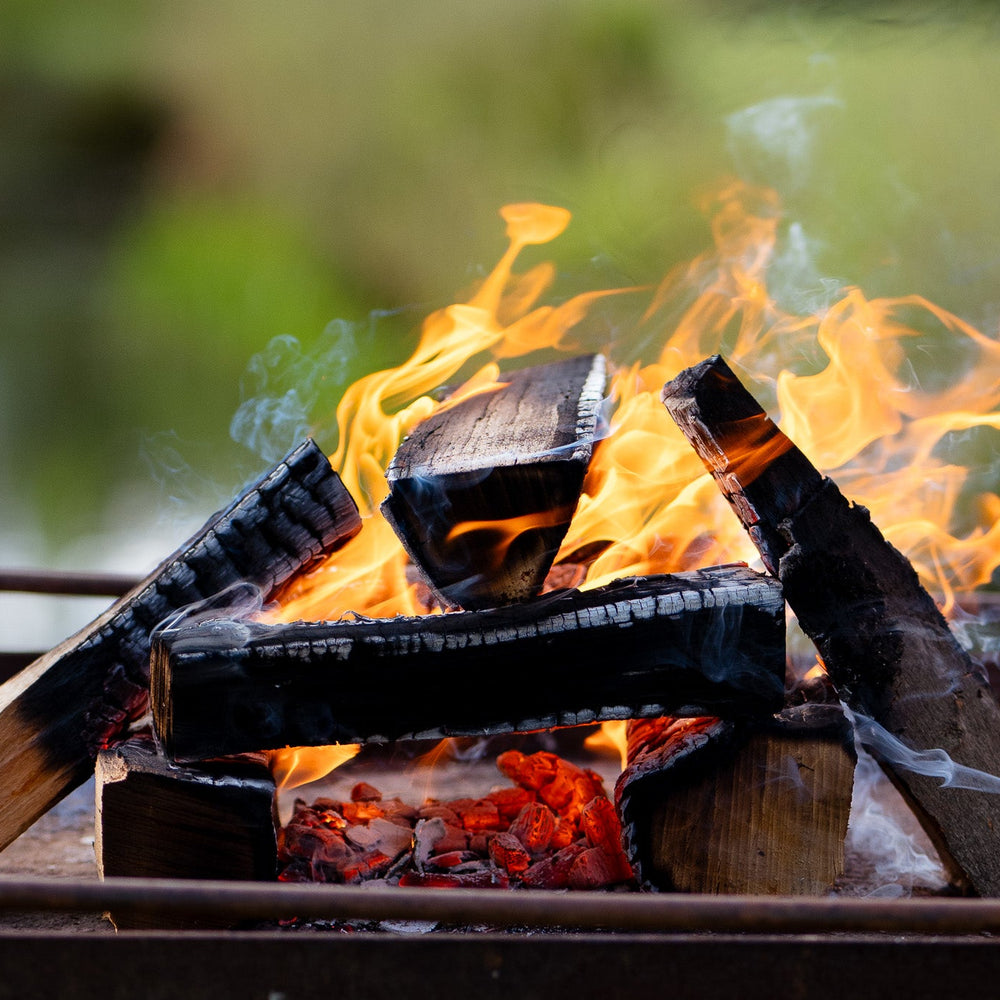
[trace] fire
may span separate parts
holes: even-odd
[[[439,406],[432,393],[470,371],[461,393],[498,388],[499,362],[545,348],[574,350],[572,332],[599,296],[646,296],[634,342],[656,344],[655,355],[616,369],[612,386],[614,408],[608,437],[597,444],[580,500],[556,563],[588,551],[601,553],[587,563],[583,587],[596,587],[622,575],[670,572],[729,561],[755,562],[757,554],[659,400],[661,387],[683,369],[718,351],[755,389],[791,440],[853,500],[868,507],[883,533],[912,560],[924,584],[949,607],[990,579],[1000,560],[1000,497],[970,481],[973,462],[961,465],[948,459],[949,444],[1000,423],[1000,342],[918,296],[868,299],[859,288],[847,288],[838,302],[813,315],[785,311],[768,290],[767,273],[780,243],[782,212],[777,194],[731,180],[702,200],[710,221],[714,245],[692,261],[674,267],[655,289],[618,289],[581,294],[555,306],[539,304],[556,273],[549,263],[515,274],[514,263],[525,246],[554,240],[570,221],[565,210],[527,203],[502,209],[510,246],[470,299],[430,314],[411,358],[398,368],[369,374],[347,390],[337,410],[339,443],[331,458],[367,518],[361,534],[317,572],[298,582],[272,616],[280,620],[425,613],[417,586],[408,578],[405,553],[375,508],[386,492],[384,472],[403,436]],[[948,338],[966,363],[960,378],[939,386],[940,374],[921,360],[930,338]],[[616,344],[606,348],[613,363]],[[511,533],[497,530],[503,544]]]
[[[504,519],[469,521],[463,522],[452,530],[446,538],[446,543],[452,543],[473,533],[481,533],[491,540],[485,563],[478,568],[485,574],[495,573],[502,567],[505,555],[513,542],[527,532],[551,527],[569,522],[573,512],[571,507],[561,506],[553,509],[540,511]]]
[[[291,789],[318,779],[350,760],[358,753],[361,747],[353,743],[331,747],[303,747],[271,752],[269,765],[276,784],[280,787]]]

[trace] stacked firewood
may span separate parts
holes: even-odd
[[[199,851],[186,806],[228,782],[228,763],[205,765],[212,758],[293,746],[504,734],[617,719],[698,718],[700,723],[632,723],[629,764],[615,790],[618,815],[595,776],[551,755],[507,753],[497,763],[514,784],[478,799],[406,805],[362,784],[348,800],[301,804],[279,838],[282,878],[348,882],[381,877],[412,885],[500,885],[555,888],[629,885],[721,892],[824,893],[840,870],[854,762],[851,723],[840,702],[920,752],[942,748],[973,769],[989,770],[1000,757],[1000,709],[903,557],[776,428],[718,357],[667,384],[663,403],[718,483],[759,550],[768,576],[739,565],[621,580],[595,590],[538,595],[574,512],[597,437],[605,364],[591,355],[507,375],[496,391],[454,402],[415,430],[390,465],[385,513],[446,614],[375,620],[331,608],[332,622],[267,625],[234,613],[219,591],[251,584],[264,599],[362,529],[356,506],[313,444],[298,449],[94,624],[0,688],[0,774],[7,789],[0,844],[7,842],[91,770],[100,751],[98,800],[126,826],[147,822],[149,851],[174,852],[164,861],[100,859],[104,873],[175,871],[179,851]],[[964,885],[981,894],[1000,895],[1000,799],[979,789],[962,793],[884,761]],[[836,690],[831,704],[791,707],[785,696],[785,598],[821,654]],[[258,877],[277,849],[268,815],[273,785],[256,782],[245,863],[227,877]],[[145,708],[147,680],[157,744],[130,749],[128,729]],[[244,808],[237,794],[211,822],[224,829]],[[165,838],[153,801],[169,804],[173,835]],[[481,696],[467,696],[476,674],[491,680]]]
[[[355,785],[348,801],[320,798],[309,804],[297,799],[291,819],[279,833],[280,880],[355,883],[379,878],[402,886],[592,889],[631,884],[634,875],[621,847],[621,829],[617,814],[596,771],[579,767],[553,753],[541,751],[528,755],[510,749],[499,756],[497,766],[515,784],[494,789],[481,798],[429,799],[417,808],[396,798],[385,799],[377,788],[363,781]]]

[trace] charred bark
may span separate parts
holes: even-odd
[[[110,877],[271,881],[277,877],[277,851],[275,786],[263,755],[208,762],[197,767],[181,766],[167,760],[149,736],[133,738],[98,754],[96,765],[96,808],[95,847],[100,878]],[[148,922],[112,913],[114,924],[121,928],[216,926],[199,921],[166,922],[162,916]]]
[[[152,702],[155,726],[168,753],[182,760],[270,748],[525,731],[611,719],[672,713],[752,715],[776,711],[782,703],[784,668],[784,607],[779,586],[739,565],[674,576],[627,579],[590,592],[566,591],[502,609],[412,618],[270,625],[219,621],[159,633],[152,655]]]
[[[667,719],[630,723],[628,764],[615,787],[628,857],[642,884],[659,890],[722,894],[821,895],[829,892],[844,870],[844,850],[856,762],[851,728],[839,706],[809,705],[785,710],[773,720],[737,722],[714,719]]]
[[[145,712],[148,702],[149,635],[155,626],[179,608],[209,599],[242,580],[257,586],[266,597],[361,529],[356,506],[320,449],[310,440],[296,449],[206,525],[146,579],[85,628],[25,668],[0,687],[0,848],[7,844],[92,772],[97,751],[123,737],[130,723]]]
[[[391,491],[381,508],[410,555],[445,604],[471,609],[493,608],[537,595],[575,511],[590,457],[605,384],[604,358],[593,354],[503,375],[497,389],[469,396],[420,423],[399,448],[386,474]]]
[[[720,358],[714,357],[683,373],[664,387],[663,402],[704,461],[758,547],[768,568],[780,578],[789,605],[816,646],[842,697],[854,711],[874,720],[904,745],[893,760],[887,753],[888,742],[871,747],[916,811],[947,864],[963,873],[972,891],[981,895],[1000,896],[1000,795],[983,788],[996,782],[979,780],[979,788],[947,787],[942,782],[959,783],[939,751],[958,764],[992,776],[1000,772],[1000,710],[984,676],[960,646],[907,559],[883,537],[865,509],[846,500],[832,481],[822,476],[779,430]],[[926,769],[928,754],[938,763],[936,775],[915,773],[913,765]],[[912,751],[924,752],[924,761],[915,761]]]

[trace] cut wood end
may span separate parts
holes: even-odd
[[[606,359],[594,353],[500,375],[502,387],[496,391],[472,395],[428,417],[413,429],[393,458],[385,474],[390,486],[399,478],[429,478],[444,474],[466,473],[521,464],[573,459],[589,461],[607,379]]]
[[[504,375],[503,389],[468,397],[421,422],[400,446],[386,473],[391,492],[380,508],[415,565],[444,604],[469,609],[497,607],[528,599],[539,592],[575,511],[596,436],[606,380],[606,362],[601,355],[585,355]]]

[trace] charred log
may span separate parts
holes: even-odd
[[[630,723],[629,764],[615,786],[628,857],[642,884],[659,890],[722,894],[821,895],[829,892],[844,870],[844,845],[851,803],[855,763],[852,730],[839,706],[811,705],[788,709],[772,720],[741,723],[712,718],[657,720]]]
[[[203,528],[147,578],[86,627],[0,686],[0,848],[8,843],[91,773],[98,749],[116,742],[148,707],[149,636],[154,627],[177,609],[206,600],[242,580],[254,585],[266,596],[355,534],[361,526],[356,506],[320,449],[310,440],[296,449]]]
[[[720,358],[715,357],[681,374],[663,389],[664,404],[704,461],[758,547],[768,568],[780,577],[788,603],[817,647],[839,692],[854,711],[872,719],[901,743],[902,754],[890,760],[885,746],[872,748],[919,816],[945,862],[962,873],[974,893],[1000,896],[1000,795],[980,788],[947,787],[948,761],[933,776],[914,772],[912,751],[925,751],[940,761],[942,750],[952,762],[991,776],[1000,773],[1000,710],[985,678],[953,637],[944,619],[907,559],[882,536],[866,509],[848,501],[829,478],[823,477],[768,417]]]
[[[183,760],[291,745],[319,745],[522,731],[664,713],[756,715],[781,708],[784,670],[784,607],[779,586],[742,565],[673,576],[626,579],[594,591],[555,593],[507,608],[422,617],[274,625],[219,621],[165,631],[157,636],[152,657],[153,722],[168,753]]]
[[[604,360],[600,355],[580,357],[504,375],[496,389],[469,396],[420,423],[399,448],[386,474],[391,491],[381,508],[413,560],[446,604],[471,609],[491,608],[536,596],[576,509],[592,448],[605,382]]]
[[[205,763],[197,767],[181,766],[166,759],[149,736],[135,737],[97,755],[95,848],[100,876],[261,881],[275,880],[277,873],[275,786],[263,754]],[[167,927],[162,916],[149,923],[111,913],[118,928]],[[207,926],[186,921],[178,926]]]

